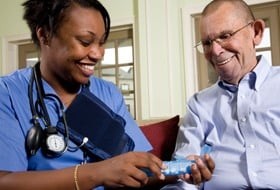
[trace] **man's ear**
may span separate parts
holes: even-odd
[[[36,29],[36,34],[38,39],[39,39],[41,47],[43,45],[49,45],[49,36],[48,34],[43,28],[39,27]]]
[[[260,44],[262,40],[265,27],[265,22],[261,19],[257,19],[256,21],[255,19],[254,26],[254,44],[255,46]]]

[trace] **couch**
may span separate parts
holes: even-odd
[[[178,114],[176,116],[169,118],[165,120],[156,122],[154,123],[144,124],[140,125],[140,128],[153,147],[153,149],[151,152],[160,158],[165,161],[170,160],[175,147],[176,140],[179,127],[179,122],[180,118]]]

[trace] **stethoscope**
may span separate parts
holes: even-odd
[[[69,132],[63,104],[59,97],[55,94],[45,93],[42,82],[39,62],[32,69],[32,71],[28,87],[28,95],[30,104],[30,108],[32,113],[32,121],[33,125],[29,131],[26,138],[26,144],[27,154],[30,156],[34,156],[40,147],[42,149],[42,153],[47,157],[52,158],[61,156],[65,151],[75,152],[83,146],[88,142],[88,138],[84,136],[82,143],[74,147],[69,145]],[[56,107],[58,111],[58,114],[62,121],[64,128],[64,135],[60,134],[55,126],[52,126],[50,118],[44,99],[48,99],[56,101]],[[36,88],[37,94],[37,99],[38,100],[34,101],[33,93],[33,89],[34,83]],[[86,163],[87,159],[87,156],[84,151],[84,158],[82,163]],[[42,122],[45,128],[41,127]]]

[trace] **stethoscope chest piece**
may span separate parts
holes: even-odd
[[[45,155],[45,156],[50,157],[57,157],[61,155],[65,152],[67,146],[65,140],[62,136],[58,134],[55,127],[47,127],[44,131],[44,133],[45,137],[43,138],[44,140],[42,148]]]

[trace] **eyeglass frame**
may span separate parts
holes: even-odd
[[[231,40],[232,37],[240,31],[244,29],[250,25],[251,25],[256,21],[250,21],[250,22],[238,29],[233,32],[232,32],[221,34],[217,37],[213,39],[209,39],[205,40],[205,41],[210,44],[204,45],[203,41],[198,42],[194,47],[195,48],[201,53],[202,53],[206,52],[204,51],[206,45],[208,49],[209,48],[212,46],[213,42],[215,42],[222,46],[222,44],[230,40]],[[198,47],[202,46],[201,47],[201,48]]]

